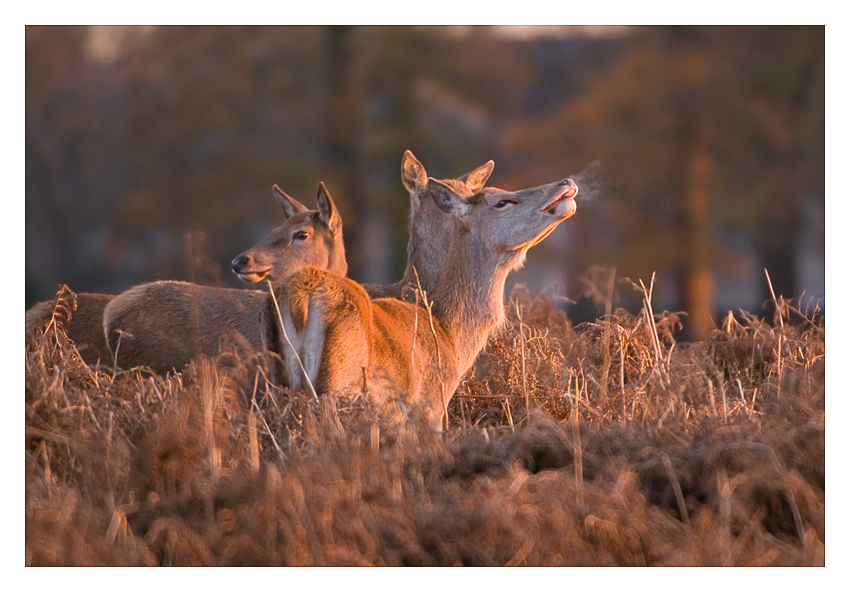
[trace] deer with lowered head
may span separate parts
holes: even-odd
[[[160,281],[137,286],[118,296],[103,314],[103,329],[112,352],[117,352],[118,366],[148,366],[161,374],[173,369],[180,370],[199,353],[214,357],[220,352],[223,339],[236,344],[243,354],[263,349],[257,321],[267,292],[205,287],[184,282]],[[296,270],[310,265],[344,276],[347,270],[342,239],[342,221],[323,183],[319,190],[317,211],[311,211],[275,186],[275,195],[287,218],[286,223],[272,232],[270,236],[234,259],[232,263],[233,271],[245,282],[280,281]],[[372,295],[401,297],[404,286],[415,285],[413,265],[422,270],[424,288],[430,287],[429,280],[441,267],[451,229],[446,227],[443,217],[428,195],[427,178],[423,165],[407,150],[402,161],[402,180],[410,196],[411,210],[408,266],[403,279],[389,286],[370,284],[366,289]],[[472,195],[483,187],[493,168],[492,160],[457,179],[458,189],[465,195]]]
[[[557,225],[575,213],[578,187],[571,179],[513,192],[488,188],[466,197],[457,182],[428,179],[428,189],[436,207],[452,222],[453,231],[447,247],[445,261],[427,298],[429,306],[387,298],[370,299],[364,288],[352,280],[315,268],[304,268],[283,282],[274,284],[262,314],[262,335],[265,347],[283,358],[285,379],[292,388],[314,388],[314,392],[326,394],[348,390],[365,392],[381,405],[401,404],[401,409],[421,408],[430,424],[439,429],[443,423],[447,405],[461,379],[485,345],[489,334],[504,321],[504,286],[509,273],[523,264],[527,250],[544,239]]]

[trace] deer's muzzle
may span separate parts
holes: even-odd
[[[563,208],[558,207],[568,200],[572,200],[578,193],[578,187],[572,179],[566,179],[557,185],[564,186],[566,189],[547,205],[543,206],[539,211],[541,212],[545,211],[553,215],[572,215],[575,210],[575,203],[568,204]],[[565,210],[560,213],[561,209]]]
[[[250,269],[251,259],[245,255],[241,255],[233,260],[231,263],[233,272],[242,280],[249,283],[255,283],[261,281],[268,273],[272,269],[269,267],[262,269]]]

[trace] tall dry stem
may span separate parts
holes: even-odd
[[[783,332],[780,330],[779,337],[777,341],[777,391],[779,396],[781,396],[782,378],[782,353]],[[777,300],[767,268],[765,268],[765,274],[771,295],[777,314],[774,316],[779,318],[780,329],[781,330],[784,326],[782,315],[780,311],[780,306]]]
[[[610,359],[610,353],[609,349],[611,336],[611,329],[610,324],[613,295],[616,273],[616,267],[612,267],[610,271],[605,302],[605,322],[603,330],[603,362],[602,375],[600,383],[600,400],[603,407],[607,405],[608,391],[608,378]]]
[[[441,358],[441,352],[432,314],[432,307],[433,303],[429,301],[426,293],[421,285],[417,271],[414,266],[413,270],[416,275],[417,287],[417,302],[420,294],[426,311],[427,311],[431,332],[434,339],[437,357],[441,389],[441,402],[443,409],[444,429],[449,430],[449,416],[447,406],[448,402]],[[413,315],[418,318],[418,313]]]
[[[526,345],[523,327],[522,311],[518,300],[514,300],[514,303],[517,314],[520,334],[521,358],[521,375],[523,394],[525,400],[526,412],[526,417],[528,417],[530,412],[529,403],[529,396],[527,387],[526,368]]]
[[[278,322],[282,333],[288,345],[293,352],[304,377],[309,387],[313,399],[316,404],[319,402],[317,394],[314,387],[297,351],[295,349],[288,336],[283,322],[278,303],[273,290],[272,287],[271,281],[267,280],[267,283],[272,300],[274,304]]]
[[[571,422],[572,428],[574,455],[575,479],[578,504],[583,507],[584,501],[583,474],[583,463],[581,437],[578,420],[578,411],[573,402],[570,404],[574,406],[571,412],[572,418]],[[576,375],[576,390],[578,390],[578,378]]]
[[[255,474],[259,472],[260,466],[259,445],[257,431],[257,420],[256,415],[253,409],[249,409],[247,413],[248,421],[248,429],[251,465],[252,470]]]
[[[662,380],[668,385],[670,384],[669,372],[664,358],[653,311],[651,301],[655,278],[655,272],[653,272],[648,290],[641,279],[639,281],[640,289],[643,296],[643,308],[650,334],[654,355],[654,359],[653,370],[657,371]]]

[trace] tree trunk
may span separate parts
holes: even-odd
[[[708,150],[705,130],[697,130],[692,137],[685,178],[686,260],[683,293],[683,299],[688,316],[689,335],[692,340],[705,340],[715,326],[713,305],[715,284],[711,258],[712,245],[711,228],[711,189],[715,172],[715,167]]]
[[[325,31],[325,42],[328,103],[328,115],[325,130],[325,150],[324,159],[328,165],[328,178],[326,184],[339,203],[344,222],[344,234],[349,272],[354,277],[360,277],[364,261],[362,250],[357,247],[363,243],[360,230],[368,214],[360,177],[361,161],[358,148],[359,128],[360,98],[353,80],[354,56],[352,26],[326,26]]]

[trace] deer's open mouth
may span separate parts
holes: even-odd
[[[552,215],[556,215],[559,205],[572,198],[578,193],[578,188],[576,184],[570,180],[564,192],[559,195],[547,205],[540,208],[540,212],[546,211],[548,213]]]
[[[235,273],[243,281],[250,283],[256,283],[262,281],[268,274],[269,270],[251,271],[243,270]]]

